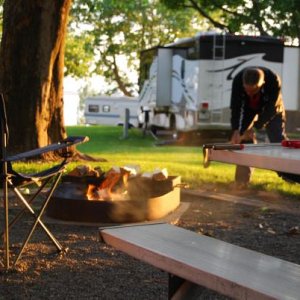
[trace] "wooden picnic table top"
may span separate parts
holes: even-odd
[[[175,226],[164,223],[154,224],[114,227],[100,230],[100,236],[108,244],[134,257],[177,276],[237,299],[300,299],[300,266],[296,264],[263,254],[206,236]]]
[[[246,144],[244,149],[238,150],[216,150],[212,148],[208,149],[206,155],[208,156],[205,160],[212,161],[217,161],[226,163],[235,164],[271,170],[296,174],[300,174],[300,149],[296,148],[291,148],[283,147],[277,144],[251,145]]]

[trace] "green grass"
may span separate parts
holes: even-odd
[[[211,162],[210,168],[204,168],[202,164],[202,147],[156,146],[154,140],[150,135],[145,137],[142,134],[138,129],[130,129],[128,139],[122,139],[122,127],[96,126],[74,126],[66,128],[69,135],[84,135],[89,136],[90,141],[77,147],[81,152],[97,158],[102,158],[107,160],[107,162],[84,162],[72,163],[68,166],[68,170],[72,169],[78,164],[87,164],[93,167],[100,166],[104,172],[114,166],[135,165],[139,165],[143,172],[150,172],[157,168],[167,168],[169,175],[180,175],[182,183],[186,183],[193,188],[226,188],[229,184],[233,182],[235,166],[233,165]],[[300,184],[289,184],[279,178],[275,172],[256,169],[253,175],[250,186],[251,189],[270,191],[276,191],[288,196],[299,196],[300,192]],[[45,167],[45,164],[35,163],[18,163],[16,169],[23,171],[32,171],[39,170]]]

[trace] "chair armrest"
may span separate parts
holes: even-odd
[[[89,138],[86,136],[70,136],[65,139],[59,142],[60,143],[67,143],[68,145],[69,146],[77,144],[85,143],[85,142],[89,141]]]
[[[11,156],[6,157],[6,159],[1,161],[14,162],[12,161],[17,161],[36,156],[49,152],[61,150],[74,145],[83,143],[88,141],[89,139],[88,137],[84,136],[72,136],[74,137],[69,137],[57,143],[48,145],[43,147],[21,153]]]

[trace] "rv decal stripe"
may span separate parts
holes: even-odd
[[[230,70],[232,71],[228,74],[227,79],[228,80],[232,80],[233,78],[232,74],[234,73],[236,69],[237,69],[242,65],[249,61],[255,59],[253,58],[257,58],[254,56],[255,57],[251,57],[247,59],[238,59],[240,62],[232,66],[226,68],[215,70],[209,70],[206,72],[212,72],[210,73],[216,72],[214,73],[226,71],[226,70]]]

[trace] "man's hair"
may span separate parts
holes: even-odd
[[[257,68],[248,68],[244,70],[243,75],[243,84],[248,85],[257,85],[261,86],[263,84],[264,80],[264,73],[261,69]]]

